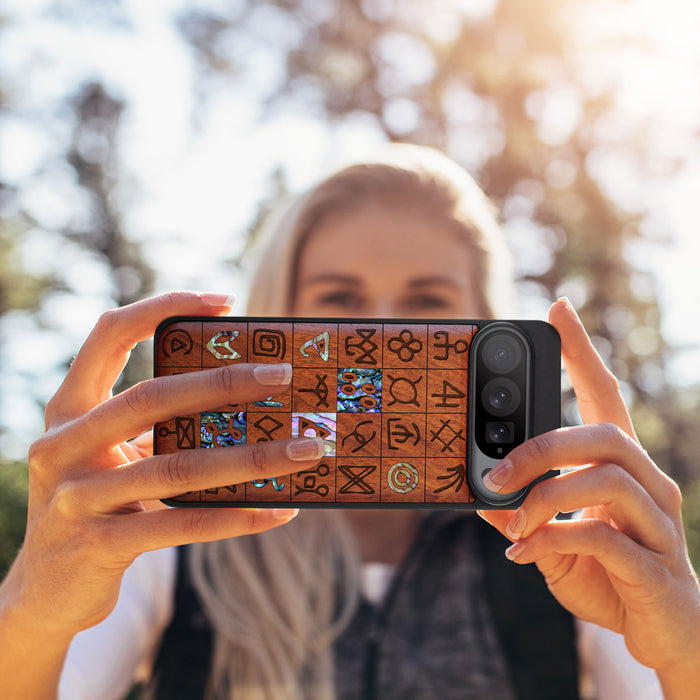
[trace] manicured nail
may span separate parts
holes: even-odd
[[[495,468],[487,473],[484,477],[483,481],[486,488],[494,492],[500,492],[502,487],[508,482],[512,474],[513,468],[510,460],[504,460]]]
[[[283,521],[288,521],[292,519],[298,515],[300,509],[280,508],[274,508],[273,511],[273,515],[275,519]]]
[[[292,377],[292,366],[288,363],[282,363],[278,364],[265,364],[257,365],[254,369],[254,375],[257,381],[263,385],[278,386],[289,384]]]
[[[231,295],[214,293],[200,293],[199,296],[202,301],[209,306],[216,307],[228,307],[229,309],[233,308],[235,301],[235,295]]]
[[[561,296],[556,300],[564,303],[566,309],[574,318],[578,320],[579,318],[577,313],[569,299],[565,296]]]
[[[302,461],[319,459],[324,455],[325,449],[325,444],[322,438],[316,437],[305,437],[291,440],[287,445],[286,451],[289,458],[294,461]]]
[[[507,536],[514,540],[518,540],[519,539],[527,524],[527,517],[525,513],[522,509],[518,509],[506,528],[506,532]]]
[[[526,545],[523,541],[519,541],[509,546],[505,551],[505,557],[514,562],[518,557],[522,557],[526,549]]]

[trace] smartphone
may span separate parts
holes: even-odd
[[[485,488],[482,477],[517,445],[533,436],[560,427],[561,364],[559,335],[550,324],[540,321],[357,319],[329,318],[171,317],[159,325],[154,341],[155,376],[173,375],[240,363],[292,363],[292,383],[283,393],[248,404],[221,406],[193,415],[178,416],[154,427],[154,454],[165,454],[181,450],[222,449],[287,437],[320,436],[325,442],[325,455],[317,466],[281,477],[228,485],[180,495],[163,501],[172,506],[258,507],[271,506],[365,508],[516,508],[531,486],[513,493],[497,494]]]

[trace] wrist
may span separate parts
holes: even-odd
[[[696,655],[686,663],[680,663],[671,668],[656,671],[664,696],[665,700],[695,700],[700,684],[700,655]]]
[[[25,606],[4,600],[0,603],[0,647],[4,648],[5,643],[12,643],[19,653],[24,649],[27,655],[37,654],[41,651],[51,652],[52,656],[60,656],[65,654],[76,632],[52,628]]]
[[[0,587],[0,676],[3,688],[3,697],[44,700],[56,696],[60,675],[73,634],[63,631],[47,630],[41,618],[22,597],[22,577],[18,567],[14,567]]]
[[[71,630],[57,629],[48,623],[40,611],[35,610],[27,593],[27,588],[24,584],[24,574],[22,562],[22,552],[20,552],[5,578],[0,585],[0,638],[11,636],[13,643],[21,646],[26,644],[30,648],[36,648],[37,642],[42,646],[66,649],[77,631]]]

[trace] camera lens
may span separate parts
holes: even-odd
[[[488,422],[486,425],[486,438],[487,442],[492,443],[503,444],[512,443],[514,439],[514,424],[511,422]]]
[[[481,393],[481,398],[482,404],[489,414],[501,417],[511,414],[519,407],[521,400],[521,393],[517,385],[510,379],[503,377],[497,377],[486,383]]]
[[[505,387],[498,387],[489,394],[489,402],[492,407],[497,410],[502,410],[510,405],[512,397],[510,392]]]
[[[502,333],[496,334],[485,343],[482,356],[484,362],[488,369],[496,373],[502,374],[510,372],[516,368],[520,362],[522,357],[522,350],[520,344],[515,338]]]

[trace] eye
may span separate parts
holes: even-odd
[[[362,297],[356,292],[352,290],[336,290],[325,293],[318,296],[316,301],[321,306],[329,308],[334,308],[348,310],[356,310],[362,307],[363,301]]]
[[[452,304],[451,300],[441,295],[428,293],[421,293],[409,297],[404,301],[403,305],[406,310],[424,311],[439,310],[450,308]]]

